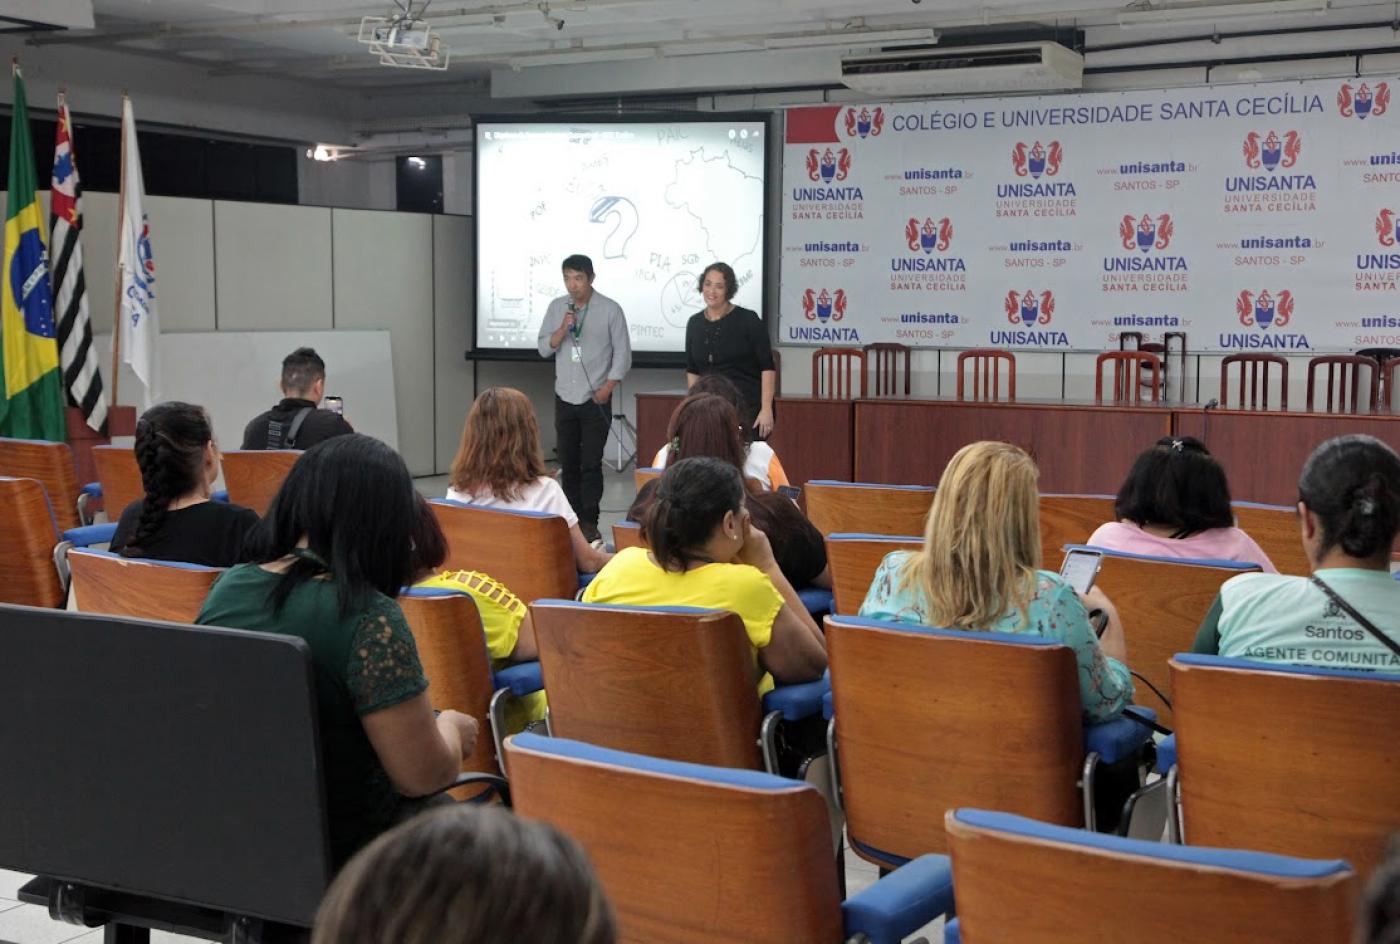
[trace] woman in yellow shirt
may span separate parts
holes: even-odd
[[[651,546],[623,549],[601,570],[584,592],[584,602],[641,605],[685,605],[728,610],[740,615],[756,654],[760,694],[773,687],[774,681],[787,685],[819,678],[827,666],[823,635],[776,564],[768,538],[750,523],[741,473],[734,465],[708,456],[679,460],[664,472],[643,526]]]

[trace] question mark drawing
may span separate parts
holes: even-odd
[[[597,199],[590,210],[589,219],[590,223],[603,223],[610,217],[616,217],[616,223],[604,242],[604,257],[610,259],[625,258],[628,243],[639,227],[639,214],[634,204],[628,198],[617,196],[604,196]]]

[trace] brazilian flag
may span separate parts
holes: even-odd
[[[4,386],[0,396],[0,436],[61,441],[65,438],[64,400],[45,242],[44,222],[36,190],[36,177],[22,77],[16,65],[14,72],[14,91],[8,181],[8,192],[0,283],[0,356],[3,360]]]

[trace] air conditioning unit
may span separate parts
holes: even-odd
[[[873,96],[891,97],[986,93],[993,92],[1074,89],[1082,87],[1083,56],[1060,44],[1048,41],[1011,44],[921,49],[846,56],[841,59],[842,83],[850,88]]]

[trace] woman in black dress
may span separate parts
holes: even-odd
[[[687,325],[685,346],[687,383],[688,388],[703,374],[718,373],[730,379],[739,390],[743,403],[741,420],[754,431],[755,438],[767,438],[774,426],[773,406],[776,380],[775,365],[766,326],[755,311],[732,304],[738,287],[734,270],[725,263],[716,262],[708,266],[701,275],[698,288],[705,301],[705,309],[692,316]]]

